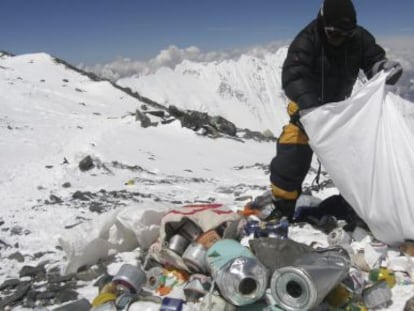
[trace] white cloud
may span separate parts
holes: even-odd
[[[169,46],[165,49],[160,51],[158,55],[146,62],[124,58],[118,58],[110,63],[104,64],[98,64],[91,66],[78,65],[81,69],[92,72],[98,75],[112,80],[116,80],[122,77],[137,75],[143,75],[155,72],[162,67],[166,67],[173,68],[184,60],[188,60],[196,62],[206,62],[221,61],[231,59],[235,59],[239,57],[243,54],[247,54],[261,57],[266,53],[275,51],[282,46],[287,44],[287,42],[273,42],[266,45],[249,47],[248,48],[219,51],[212,51],[204,52],[194,45],[186,48],[180,48],[174,45]]]
[[[280,47],[288,44],[290,41],[279,41],[271,42],[265,45],[251,46],[249,47],[218,51],[203,51],[195,46],[190,46],[185,48],[181,48],[174,45],[170,45],[165,49],[161,50],[158,55],[146,62],[127,58],[118,58],[110,63],[91,66],[87,66],[79,65],[80,68],[94,73],[98,75],[112,80],[116,80],[120,78],[135,75],[143,75],[155,72],[162,67],[166,67],[173,68],[184,60],[188,60],[196,62],[205,62],[222,61],[230,59],[236,59],[243,54],[252,55],[261,58],[267,53],[272,52],[276,52]],[[414,50],[414,37],[394,37],[392,38],[379,38],[378,41],[387,51],[388,57],[400,61],[406,71],[414,70],[413,52]]]

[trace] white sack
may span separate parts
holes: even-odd
[[[405,239],[414,239],[414,105],[391,93],[386,91],[385,80],[386,74],[382,72],[372,79],[363,87],[356,91],[354,95],[345,101],[327,104],[317,108],[304,115],[301,120],[310,139],[310,145],[333,180],[339,191],[368,225],[376,238],[386,243],[391,244],[401,242]]]
[[[152,203],[147,206],[133,206],[118,210],[111,213],[101,215],[89,223],[85,223],[68,231],[62,236],[58,238],[58,242],[66,253],[67,261],[65,273],[69,273],[76,272],[79,267],[96,263],[100,258],[104,258],[116,252],[130,251],[139,246],[144,249],[148,248],[159,236],[161,220],[167,211],[167,207],[159,203]]]

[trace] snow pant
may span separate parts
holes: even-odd
[[[288,113],[291,118],[289,124],[283,127],[283,131],[278,139],[276,156],[272,159],[270,167],[270,179],[272,192],[275,198],[287,200],[296,200],[300,194],[302,189],[302,183],[306,176],[310,167],[313,153],[308,143],[308,137],[300,125],[297,117],[298,105],[291,101],[288,105]]]

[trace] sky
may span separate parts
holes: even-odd
[[[180,48],[196,47],[204,52],[236,49],[264,44],[272,41],[292,39],[298,31],[316,16],[322,0],[255,0],[213,0],[205,1],[183,0],[119,0],[73,0],[69,1],[41,0],[32,1],[22,0],[0,0],[1,9],[0,16],[1,42],[0,49],[15,54],[46,52],[76,65],[91,65],[110,62],[117,58],[122,57],[145,61],[154,57],[162,50],[172,46]],[[397,37],[414,37],[414,24],[412,20],[414,9],[414,1],[354,0],[360,24],[378,36]]]

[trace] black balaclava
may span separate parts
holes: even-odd
[[[351,0],[325,0],[322,5],[321,10],[321,15],[323,19],[325,26],[330,26],[338,28],[342,30],[351,30],[356,27],[357,20],[356,17],[356,12],[353,4]]]

